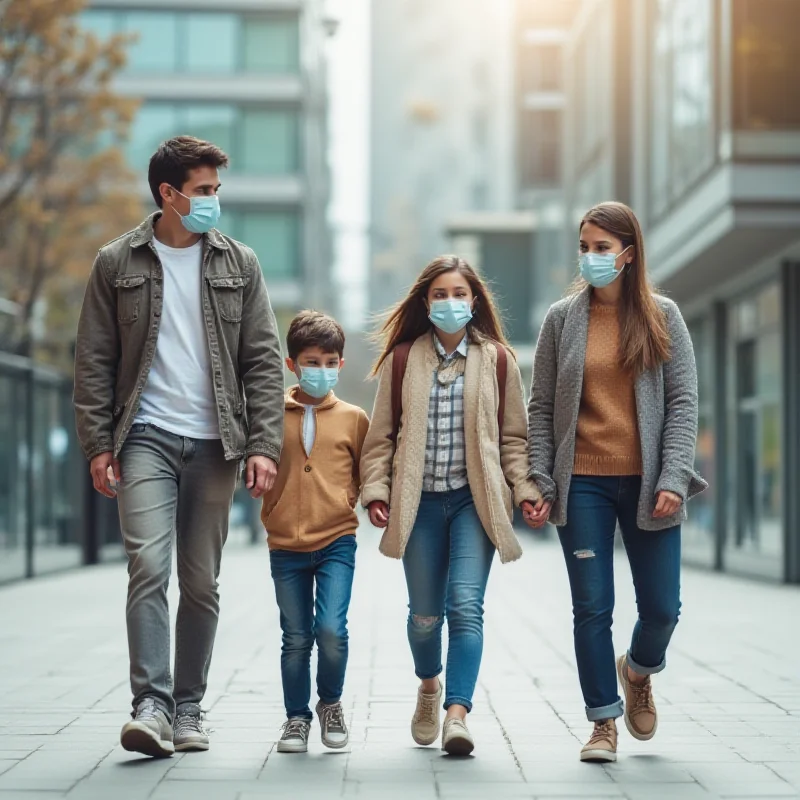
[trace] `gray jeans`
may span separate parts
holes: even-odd
[[[220,440],[204,441],[177,436],[150,425],[134,425],[120,454],[122,481],[117,494],[123,540],[128,558],[129,587],[126,612],[130,663],[130,676],[134,708],[146,697],[153,697],[171,719],[178,706],[200,703],[205,693],[219,613],[218,579],[222,549],[227,537],[230,510],[240,463],[225,460]],[[173,533],[176,540],[180,598],[177,616],[174,691],[170,668],[170,626],[167,591],[171,573]]]

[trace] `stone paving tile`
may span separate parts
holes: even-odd
[[[129,709],[124,622],[125,574],[122,565],[100,567],[0,588],[0,800],[249,800],[289,797],[431,800],[442,798],[623,798],[629,800],[710,800],[714,798],[800,797],[800,640],[788,636],[773,611],[777,604],[792,618],[800,616],[800,591],[688,570],[684,576],[684,611],[670,654],[669,670],[654,679],[661,722],[657,739],[638,743],[620,726],[620,759],[616,765],[580,765],[577,753],[592,729],[584,715],[574,664],[569,595],[561,552],[554,544],[526,539],[526,557],[518,563],[494,569],[487,595],[485,657],[470,724],[477,746],[473,759],[450,759],[436,747],[416,748],[408,732],[417,689],[405,636],[406,597],[401,567],[375,553],[375,533],[363,530],[351,614],[351,654],[344,702],[351,729],[351,746],[339,754],[323,749],[315,721],[308,755],[282,755],[274,750],[283,720],[279,662],[280,635],[265,549],[231,549],[225,556],[221,578],[222,616],[205,706],[213,749],[157,762],[123,752],[117,742]],[[617,572],[616,648],[623,652],[636,615],[628,568],[623,562]]]

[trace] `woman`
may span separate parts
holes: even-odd
[[[696,368],[691,340],[677,305],[654,292],[647,277],[643,236],[634,212],[622,203],[603,203],[590,210],[579,225],[580,279],[566,298],[552,306],[544,320],[536,352],[529,415],[530,474],[544,495],[527,520],[537,526],[549,518],[558,528],[572,593],[576,658],[588,718],[595,728],[581,755],[581,761],[616,761],[617,735],[615,719],[624,714],[616,679],[623,689],[626,727],[635,738],[648,741],[656,734],[657,720],[650,676],[664,669],[666,650],[679,616],[681,526],[687,500],[707,486],[693,469],[697,422]],[[611,630],[614,603],[613,554],[617,523],[621,531],[633,577],[639,616],[628,652],[615,662]]]
[[[522,552],[512,527],[512,496],[530,518],[540,497],[536,484],[527,477],[526,416],[520,372],[508,348],[492,298],[485,284],[465,261],[455,256],[442,256],[429,263],[407,296],[391,313],[381,331],[383,350],[373,373],[380,376],[373,415],[361,458],[362,501],[374,526],[386,529],[380,545],[384,555],[403,559],[409,595],[408,637],[420,686],[411,728],[416,743],[430,746],[438,737],[440,728],[442,624],[447,617],[449,642],[442,747],[449,754],[466,755],[475,747],[465,721],[471,706],[483,649],[483,599],[495,550],[503,563],[518,559]]]

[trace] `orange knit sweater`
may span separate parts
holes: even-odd
[[[641,447],[637,416],[634,375],[622,367],[619,356],[620,329],[617,306],[593,302],[590,309],[588,336],[581,401],[576,433],[575,455],[573,473],[579,475],[613,476],[642,475]]]

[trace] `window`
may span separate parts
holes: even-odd
[[[263,19],[248,19],[244,27],[244,67],[246,71],[264,73],[291,73],[299,70],[299,28],[296,18],[265,18]]]
[[[235,209],[231,211],[224,210],[219,226],[222,231],[246,244],[255,251],[266,279],[288,280],[300,277],[301,269],[301,227],[299,214],[292,210],[245,210]]]
[[[521,72],[520,79],[521,88],[524,93],[535,92],[547,92],[560,91],[562,87],[562,48],[558,45],[527,44],[522,51],[520,67]]]
[[[735,442],[729,484],[736,489],[731,494],[733,534],[726,547],[726,563],[757,574],[781,577],[783,564],[782,501],[781,491],[782,427],[781,421],[782,405],[780,299],[777,283],[772,283],[758,293],[734,304],[731,315],[731,423]]]
[[[242,15],[222,12],[118,11],[87,10],[81,14],[81,25],[101,38],[107,38],[114,33],[133,34],[136,40],[128,46],[127,72],[140,74],[171,73],[187,73],[202,75],[228,74],[242,72],[265,74],[276,73],[281,74],[298,72],[300,59],[299,17],[292,14]]]
[[[710,566],[714,564],[716,556],[714,502],[714,487],[716,432],[713,415],[714,391],[714,364],[712,348],[712,319],[706,318],[689,323],[688,327],[694,348],[698,377],[698,396],[699,406],[695,469],[710,482],[709,489],[699,495],[692,501],[689,518],[683,528],[683,551],[690,559]]]
[[[651,190],[651,206],[655,215],[661,214],[677,200],[687,188],[710,168],[715,158],[712,81],[713,37],[712,0],[657,0],[654,7],[654,19],[650,69]]]
[[[797,57],[797,33],[800,28],[800,4],[795,0],[734,0],[733,12],[734,20],[734,126],[742,130],[775,130],[800,128],[800,105],[797,101],[797,87],[800,83],[800,62]]]
[[[560,179],[561,165],[561,146],[562,114],[560,110],[523,111],[520,162],[521,160],[521,180],[523,188],[556,185]]]
[[[297,111],[275,109],[265,110],[252,108],[244,111],[241,129],[242,141],[239,155],[243,169],[264,174],[288,174],[297,172],[300,165],[300,143],[299,120]]]
[[[131,72],[144,73],[155,73],[177,71],[179,66],[178,33],[178,15],[173,13],[159,12],[129,12],[121,16],[122,27],[125,33],[135,35],[136,39],[128,47],[127,71]]]
[[[130,137],[126,147],[128,161],[132,168],[140,172],[146,172],[152,155],[162,141],[178,134],[179,130],[177,108],[166,104],[148,104],[139,109],[130,130]]]
[[[162,141],[176,135],[187,134],[214,142],[230,156],[230,172],[252,175],[295,175],[300,168],[301,137],[298,110],[290,108],[270,108],[224,104],[176,104],[153,102],[144,105],[138,111],[131,129],[127,150],[129,164],[139,172],[146,170],[151,155]]]
[[[185,16],[184,47],[184,68],[189,72],[196,74],[206,74],[229,73],[237,71],[238,36],[240,19],[235,14],[205,13],[192,13]]]

